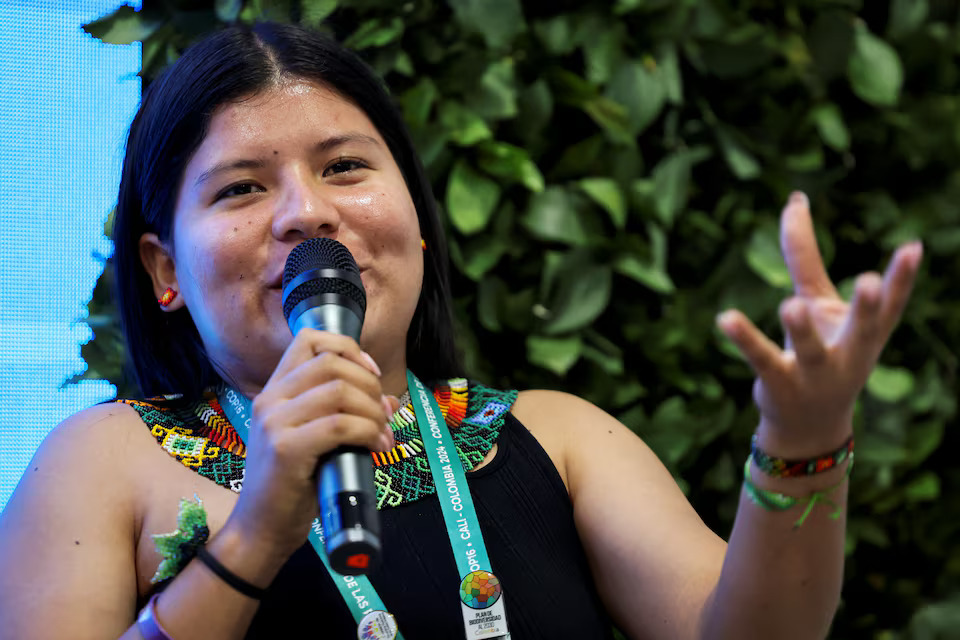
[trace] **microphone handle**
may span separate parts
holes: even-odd
[[[360,575],[369,573],[377,567],[381,556],[381,526],[376,504],[376,490],[370,451],[362,447],[342,446],[323,456],[318,465],[317,484],[318,502],[324,533],[324,545],[331,567],[342,575]],[[293,335],[306,327],[328,331],[358,339],[363,321],[348,306],[335,304],[320,304],[288,318]]]

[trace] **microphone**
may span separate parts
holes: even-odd
[[[366,295],[355,260],[346,247],[331,238],[311,238],[296,246],[287,258],[282,281],[283,313],[293,334],[306,327],[327,331],[359,339],[366,308]],[[324,533],[324,544],[329,561],[334,570],[343,575],[367,574],[378,564],[381,551],[379,515],[376,508],[376,490],[369,451],[361,447],[341,446],[322,457],[319,464],[318,483],[318,501]]]

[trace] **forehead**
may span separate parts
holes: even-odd
[[[301,78],[285,80],[269,89],[222,105],[215,110],[209,124],[207,133],[196,155],[225,146],[251,148],[287,143],[300,143],[312,145],[324,138],[349,132],[363,133],[382,142],[382,138],[363,110],[342,95],[319,83]]]

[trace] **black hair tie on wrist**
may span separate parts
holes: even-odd
[[[267,590],[253,585],[235,574],[228,569],[207,550],[205,546],[199,546],[197,550],[196,557],[206,565],[210,570],[231,587],[242,594],[257,600],[261,600],[265,595]]]

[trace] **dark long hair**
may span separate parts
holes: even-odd
[[[407,366],[424,380],[464,375],[454,337],[446,243],[431,189],[402,119],[381,82],[361,59],[328,37],[298,26],[263,23],[252,26],[235,26],[219,31],[188,49],[178,61],[159,76],[146,90],[129,132],[113,231],[118,305],[132,372],[144,396],[178,392],[191,397],[221,380],[206,354],[197,330],[186,308],[167,314],[159,309],[150,278],[139,260],[139,240],[143,233],[154,232],[163,242],[170,242],[176,200],[186,165],[206,135],[213,112],[222,104],[270,89],[284,76],[313,80],[339,93],[365,112],[384,139],[400,169],[417,211],[421,235],[426,243],[423,285],[407,338]]]

